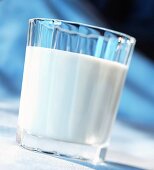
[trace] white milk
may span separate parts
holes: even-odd
[[[101,144],[107,141],[109,132],[114,119],[119,99],[119,95],[124,82],[125,77],[127,70],[127,66],[114,62],[86,55],[39,47],[27,47],[23,82],[19,115],[19,127],[31,134],[71,142],[86,144]]]

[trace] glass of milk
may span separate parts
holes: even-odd
[[[29,24],[24,71],[20,104],[17,135],[17,142],[22,146],[28,149],[36,151],[54,154],[59,156],[63,156],[96,162],[104,161],[110,138],[111,128],[115,119],[118,107],[120,96],[128,69],[135,43],[135,39],[128,35],[107,29],[84,24],[54,19],[35,18],[29,20]]]

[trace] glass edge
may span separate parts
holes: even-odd
[[[130,39],[129,40],[132,45],[135,45],[136,41],[136,39],[134,37],[124,33],[117,31],[107,28],[97,26],[86,24],[83,23],[70,21],[58,19],[48,18],[31,18],[30,20],[29,18],[29,23],[31,23],[35,21],[36,20],[46,21],[44,20],[49,21],[58,21],[70,24],[73,24],[85,26],[91,28],[97,29],[110,32],[119,36],[122,36],[128,38],[126,39]]]

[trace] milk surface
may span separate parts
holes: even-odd
[[[26,55],[22,90],[20,103],[19,116],[19,127],[34,135],[65,141],[86,144],[102,144],[107,141],[111,126],[114,119],[119,99],[119,95],[124,82],[125,77],[127,70],[127,66],[114,62],[98,58],[91,56],[58,50],[39,47],[32,47],[28,46],[26,50]]]

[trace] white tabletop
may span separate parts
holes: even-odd
[[[154,136],[149,133],[144,133],[141,131],[133,128],[118,121],[116,123],[114,127],[113,126],[113,131],[112,135],[111,142],[106,158],[107,162],[106,164],[93,165],[89,163],[84,162],[80,162],[76,160],[65,159],[54,157],[50,155],[33,152],[22,148],[18,146],[15,140],[16,127],[17,123],[18,109],[19,102],[16,100],[11,100],[7,101],[1,101],[0,104],[0,156],[0,169],[7,170],[9,169],[14,170],[27,170],[31,169],[31,170],[35,169],[40,170],[60,170],[64,169],[69,170],[75,169],[79,170],[88,170],[93,169],[104,170],[109,169],[113,170],[124,169],[128,170],[147,169],[151,170],[154,169]],[[114,163],[108,163],[110,162],[116,162]]]

